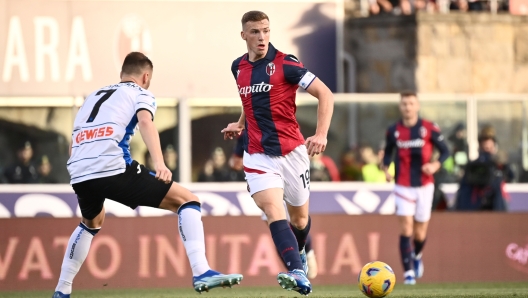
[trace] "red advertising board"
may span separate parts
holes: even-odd
[[[484,213],[437,213],[433,215],[424,256],[426,269],[423,282],[514,281],[528,281],[528,214]],[[186,287],[191,286],[191,271],[177,229],[177,217],[139,218],[117,218],[109,217],[99,235],[95,236],[90,253],[74,283],[76,289],[113,288]],[[320,273],[313,281],[314,285],[355,283],[360,268],[369,261],[380,260],[389,263],[398,274],[397,281],[401,274],[398,246],[398,226],[396,217],[379,215],[348,216],[344,215],[317,215],[312,217],[312,234]],[[0,290],[5,291],[37,289],[53,289],[57,282],[64,250],[69,237],[78,223],[77,219],[30,218],[26,219],[0,219]],[[278,259],[267,226],[257,217],[243,217],[203,217],[206,234],[207,256],[212,267],[223,272],[239,272],[245,275],[243,285],[276,285],[275,275],[284,268]]]

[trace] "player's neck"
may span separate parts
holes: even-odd
[[[249,51],[248,54],[248,60],[251,62],[255,62],[259,60],[264,58],[266,56],[264,55],[259,55],[253,52]]]
[[[402,118],[402,122],[405,127],[412,127],[416,125],[418,121],[419,117],[415,117],[411,118],[406,118],[408,119]]]
[[[124,76],[123,78],[122,76],[120,83],[132,82],[141,87],[144,88],[142,85],[143,84],[140,84],[136,78],[129,76]]]

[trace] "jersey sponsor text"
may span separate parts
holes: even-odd
[[[252,85],[250,86],[240,87],[240,85],[238,85],[239,90],[239,94],[243,95],[245,98],[249,94],[253,93],[268,92],[272,89],[273,85],[262,82],[261,83]]]
[[[78,132],[75,138],[76,143],[79,144],[84,141],[87,140],[98,139],[98,138],[111,136],[114,132],[113,128],[111,126],[107,126],[105,127],[97,128],[81,130],[82,131]]]
[[[422,139],[415,139],[411,140],[403,141],[398,139],[396,143],[398,148],[406,149],[413,148],[420,148],[424,146],[425,145],[425,141]]]

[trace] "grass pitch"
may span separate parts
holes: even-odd
[[[297,293],[285,291],[278,286],[274,287],[250,287],[238,286],[231,289],[215,289],[208,293],[199,294],[190,289],[129,289],[117,290],[113,289],[88,291],[84,290],[75,291],[71,297],[78,298],[167,298],[178,297],[207,298],[226,297],[230,298],[247,297],[272,297],[277,298],[304,297]],[[496,298],[511,297],[528,297],[528,281],[524,283],[497,283],[443,284],[420,284],[413,286],[405,286],[398,283],[389,298],[404,297],[492,297]],[[356,285],[350,286],[315,286],[314,291],[309,298],[325,297],[366,297],[358,289]],[[0,298],[15,298],[52,297],[53,290],[45,292],[41,291],[25,292],[0,292]]]

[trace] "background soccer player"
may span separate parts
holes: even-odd
[[[158,132],[153,122],[156,109],[156,99],[148,90],[152,76],[153,64],[143,53],[133,52],[126,56],[122,67],[120,83],[104,87],[89,95],[75,118],[70,158],[67,164],[72,186],[77,196],[83,219],[71,236],[64,257],[58,284],[53,298],[70,298],[73,280],[88,254],[92,240],[102,227],[105,218],[104,203],[106,197],[134,209],[139,206],[148,206],[178,212],[179,231],[193,272],[193,285],[196,291],[201,292],[220,286],[229,286],[234,283],[238,284],[242,278],[240,274],[224,275],[210,269],[205,255],[204,234],[201,218],[201,206],[198,198],[188,190],[172,181],[171,172],[164,163]],[[137,124],[151,156],[155,173],[131,159],[129,144]]]
[[[333,95],[326,85],[305,68],[296,57],[282,53],[269,43],[270,33],[269,18],[265,13],[258,11],[250,11],[243,15],[241,36],[246,42],[248,52],[234,61],[231,69],[236,81],[243,107],[242,114],[238,122],[232,123],[222,130],[225,139],[239,135],[243,129],[247,129],[247,139],[243,162],[250,193],[257,204],[266,215],[273,240],[288,270],[288,273],[279,273],[277,278],[282,287],[289,290],[295,290],[304,295],[311,293],[311,285],[306,276],[306,257],[304,246],[310,229],[309,206],[309,157],[324,151],[327,143],[327,135],[333,110]],[[315,135],[304,140],[295,117],[296,107],[295,103],[296,91],[300,86],[319,100],[317,127]],[[287,207],[291,222],[291,228],[287,221],[283,200],[287,202]]]
[[[433,123],[419,117],[419,102],[415,93],[402,93],[399,107],[401,114],[401,120],[389,127],[386,134],[386,145],[383,163],[387,181],[394,179],[387,171],[393,157],[392,152],[396,147],[395,161],[396,167],[394,192],[396,203],[396,213],[399,218],[401,227],[400,244],[400,249],[404,270],[404,284],[415,284],[415,278],[420,278],[423,274],[422,250],[425,243],[428,224],[431,215],[434,187],[433,174],[440,168],[442,163],[449,157],[448,149],[438,126]],[[441,152],[438,160],[432,161],[434,146]],[[414,237],[414,252],[411,243],[411,237]]]

